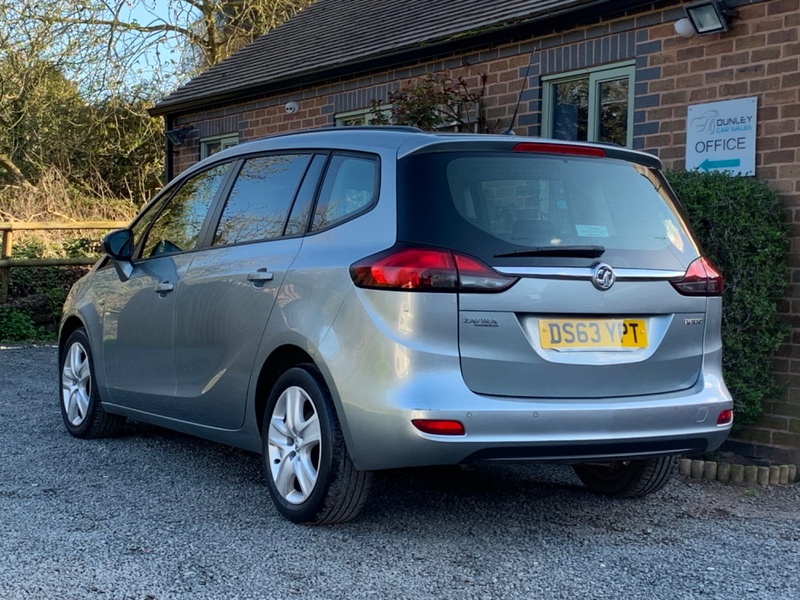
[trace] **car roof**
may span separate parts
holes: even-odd
[[[474,150],[479,148],[483,150],[510,151],[520,143],[546,144],[567,148],[571,146],[601,148],[607,157],[621,159],[651,167],[661,168],[660,160],[651,154],[632,150],[615,145],[565,141],[544,138],[497,134],[451,133],[433,133],[406,126],[356,126],[297,131],[245,142],[222,151],[188,169],[186,173],[193,172],[210,164],[242,155],[280,150],[331,149],[383,153],[395,153],[398,159],[414,154],[437,151]]]

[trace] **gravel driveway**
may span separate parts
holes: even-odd
[[[297,527],[281,519],[269,502],[257,456],[146,425],[133,423],[119,439],[94,441],[73,440],[63,428],[57,402],[56,351],[51,347],[0,347],[0,599],[131,599],[454,598],[566,598],[738,598],[800,599],[800,485],[750,490],[677,478],[660,493],[637,501],[611,501],[585,493],[567,466],[496,466],[464,471],[454,468],[392,471],[378,478],[371,502],[356,522],[332,527]]]

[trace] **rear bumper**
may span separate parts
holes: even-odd
[[[579,463],[590,461],[599,461],[650,458],[656,456],[702,452],[709,450],[709,441],[706,437],[638,440],[620,440],[609,442],[585,442],[562,445],[507,446],[488,448],[475,452],[463,461],[467,463],[493,461],[521,461],[544,462]]]
[[[472,392],[462,374],[456,299],[454,295],[356,290],[343,306],[321,346],[319,364],[332,392],[351,458],[358,469],[369,470],[494,460],[581,461],[637,458],[711,450],[723,444],[731,425],[717,426],[719,413],[734,406],[720,374],[719,343],[708,347],[694,385],[680,391],[600,398],[563,398],[503,396]],[[412,419],[456,420],[463,424],[466,435],[450,436],[425,434],[412,426]],[[561,379],[532,383],[523,389],[556,389]],[[592,383],[605,367],[599,364],[579,374]],[[719,327],[713,312],[708,313],[709,326]],[[603,385],[595,385],[599,396]]]
[[[720,411],[734,408],[723,382],[714,376],[706,376],[704,384],[679,393],[651,396],[584,400],[503,398],[478,395],[467,389],[461,378],[430,374],[384,394],[377,391],[355,403],[345,403],[342,407],[349,432],[349,449],[356,467],[366,470],[498,460],[519,460],[557,462],[578,462],[643,458],[662,455],[709,451],[719,447],[729,434],[730,424],[719,427],[716,423]],[[443,419],[461,421],[467,433],[460,436],[430,435],[417,430],[411,423],[412,419]]]

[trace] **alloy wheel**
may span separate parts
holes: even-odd
[[[69,348],[62,369],[62,401],[64,405],[67,420],[74,426],[80,426],[84,421],[88,413],[92,382],[89,356],[81,343],[75,342]]]
[[[270,473],[278,492],[287,502],[297,505],[307,500],[314,490],[319,474],[322,439],[319,417],[316,406],[307,392],[299,386],[292,386],[284,390],[277,401],[269,422],[268,439],[268,456]]]

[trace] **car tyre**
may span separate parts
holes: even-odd
[[[262,430],[263,450],[263,465],[269,491],[275,506],[282,515],[294,523],[313,524],[330,524],[346,522],[356,517],[366,502],[372,482],[372,472],[356,470],[349,456],[330,394],[318,369],[312,365],[302,365],[283,372],[272,390],[265,411]]]
[[[69,433],[77,438],[90,439],[116,436],[120,433],[126,421],[125,417],[108,413],[104,410],[97,386],[91,348],[85,329],[79,328],[69,336],[61,354],[59,368],[60,402],[62,417]]]
[[[678,457],[673,455],[642,460],[620,461],[600,464],[590,463],[572,465],[575,473],[587,488],[593,492],[616,497],[641,497],[659,490],[664,487],[674,473]]]

